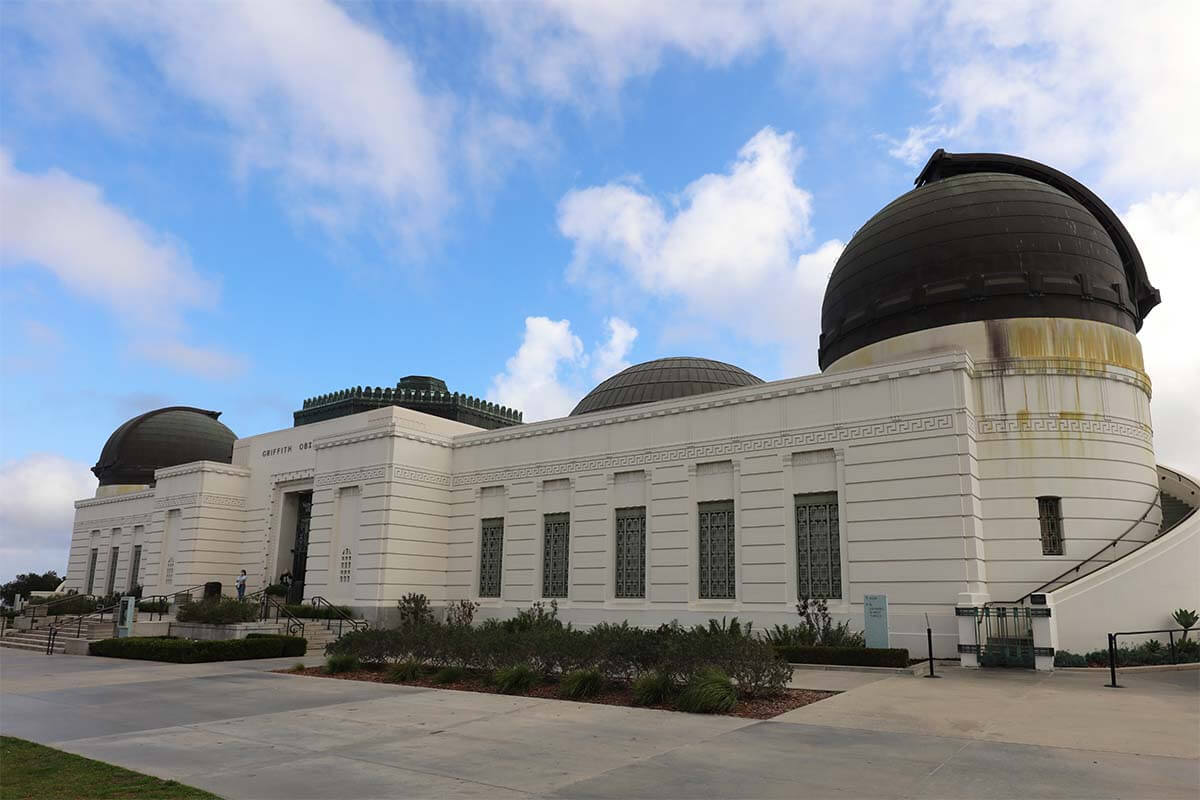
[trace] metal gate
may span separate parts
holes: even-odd
[[[976,617],[977,653],[980,667],[1004,667],[1035,668],[1035,655],[1031,607],[986,606],[979,609]]]
[[[302,602],[304,594],[312,503],[312,492],[307,492],[298,494],[298,503],[295,540],[293,550],[292,581],[288,591],[287,603],[297,604]]]

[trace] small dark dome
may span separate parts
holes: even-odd
[[[706,359],[689,357],[675,357],[654,360],[632,366],[603,381],[584,397],[571,412],[571,416],[663,400],[674,399],[763,383],[761,379],[731,364]]]
[[[220,412],[177,406],[151,411],[130,419],[115,430],[106,442],[97,464],[91,469],[102,485],[150,485],[154,483],[154,471],[158,469],[203,460],[231,463],[233,445],[237,437],[232,431],[218,420]]]
[[[859,348],[903,334],[962,322],[1023,317],[1059,317],[1099,321],[1137,332],[1145,315],[1159,302],[1159,294],[1149,282],[1139,252],[1120,220],[1097,196],[1069,176],[1034,161],[1000,154],[950,154],[938,149],[915,182],[919,185],[878,212],[852,238],[833,269],[823,301],[819,361],[822,369]]]

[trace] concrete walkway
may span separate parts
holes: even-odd
[[[1128,678],[1129,690],[1101,690],[1091,675],[1040,676],[1013,672],[953,674],[941,680],[876,676],[843,694],[768,722],[282,675],[267,671],[295,663],[296,659],[197,665],[172,665],[7,651],[0,653],[0,731],[237,798],[586,797],[718,798],[746,797],[997,798],[1082,797],[1195,798],[1200,790],[1200,673],[1162,673]]]

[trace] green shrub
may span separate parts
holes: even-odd
[[[307,668],[303,662],[298,662],[292,666],[289,670],[289,672],[296,673],[302,672]]]
[[[770,697],[780,694],[792,678],[792,668],[786,659],[780,656],[767,641],[747,639],[736,644],[731,653],[727,663],[730,677],[734,680],[741,695],[749,698]]]
[[[422,626],[433,622],[433,617],[427,597],[420,593],[411,592],[402,596],[397,602],[402,627]]]
[[[267,585],[264,590],[265,595],[277,597],[286,597],[288,593],[288,587],[280,583]]]
[[[387,677],[390,682],[405,682],[415,680],[421,677],[423,667],[419,662],[413,661],[406,661],[398,663],[390,670]]]
[[[137,611],[147,613],[166,613],[169,609],[169,601],[165,599],[152,600],[142,601],[137,603]]]
[[[186,601],[179,604],[176,614],[177,622],[213,624],[232,624],[257,621],[259,608],[255,604],[222,597],[203,600],[199,602]]]
[[[519,610],[517,616],[501,623],[505,630],[510,633],[518,633],[535,629],[555,628],[560,630],[563,626],[562,622],[557,619],[558,610],[557,601],[552,599],[548,606],[539,601],[534,602],[529,609]]]
[[[433,682],[437,684],[446,684],[455,683],[462,680],[465,676],[465,671],[462,667],[456,666],[448,666],[440,669],[432,676]]]
[[[633,701],[635,705],[643,706],[662,705],[668,702],[675,694],[675,685],[668,674],[652,671],[639,676],[633,683],[632,688]]]
[[[582,669],[566,673],[559,684],[559,695],[568,699],[580,699],[597,696],[602,690],[604,685],[604,677],[598,669]]]
[[[52,607],[44,610],[48,615],[71,616],[91,613],[102,607],[98,599],[85,595],[53,595],[46,597],[30,597],[28,604],[32,606],[38,606],[50,603],[57,603]],[[41,616],[42,610],[31,612]]]
[[[795,646],[775,648],[778,653],[791,663],[849,665],[856,666],[909,667],[909,655],[907,649],[897,648],[832,647],[817,646],[813,647],[800,647]]]
[[[1194,610],[1179,608],[1172,613],[1172,619],[1184,629],[1181,638],[1183,640],[1187,640],[1189,630],[1195,626],[1200,619],[1200,615]]]
[[[301,637],[265,636],[260,638],[221,640],[196,640],[165,637],[131,637],[96,641],[89,644],[89,654],[97,656],[182,663],[192,663],[240,660],[303,655],[307,642]]]
[[[539,672],[528,664],[517,664],[497,669],[493,675],[494,683],[503,694],[524,694],[531,690],[539,681]]]
[[[1119,647],[1116,653],[1117,667],[1164,665],[1173,663],[1169,644],[1150,640],[1142,644],[1132,647]],[[1066,667],[1109,667],[1109,651],[1105,649],[1094,651],[1081,655],[1061,650],[1055,652],[1055,666]],[[1175,654],[1174,663],[1193,663],[1200,662],[1200,643],[1193,639],[1176,639],[1175,644]]]
[[[246,638],[251,639],[268,638],[280,640],[284,643],[281,656],[302,656],[306,654],[307,648],[307,639],[290,635],[273,633],[249,633]]]
[[[716,669],[705,669],[693,676],[676,697],[675,705],[679,710],[694,713],[725,713],[733,709],[737,702],[738,696],[732,680],[724,673]]]
[[[333,674],[356,671],[360,668],[359,660],[355,656],[348,654],[335,654],[327,657],[325,667],[325,671],[329,674]]]

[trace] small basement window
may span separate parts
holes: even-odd
[[[1064,555],[1064,548],[1063,521],[1061,507],[1061,498],[1057,497],[1044,496],[1037,498],[1042,549],[1043,555]]]

